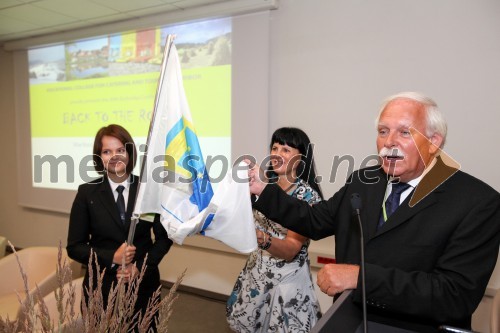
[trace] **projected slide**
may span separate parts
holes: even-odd
[[[76,189],[78,185],[99,176],[93,171],[91,156],[94,136],[98,129],[112,123],[120,124],[130,132],[138,145],[145,143],[152,113],[164,46],[167,34],[176,34],[175,42],[181,63],[185,89],[194,123],[205,159],[209,156],[223,155],[231,162],[231,18],[138,31],[129,31],[116,35],[76,41],[49,47],[35,49],[28,51],[30,86],[30,107],[33,183],[34,187],[62,189]],[[217,177],[221,170],[209,169],[211,176]],[[139,150],[139,163],[142,154]],[[137,166],[135,173],[140,173]]]

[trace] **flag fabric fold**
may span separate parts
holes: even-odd
[[[156,96],[154,117],[151,124],[148,140],[147,154],[141,170],[141,179],[133,215],[137,216],[148,213],[161,213],[161,222],[167,231],[170,239],[181,245],[186,237],[197,233],[216,239],[241,252],[246,253],[253,251],[257,246],[249,191],[246,171],[241,166],[236,173],[230,172],[219,185],[215,194],[212,188],[199,143],[193,124],[183,86],[182,75],[177,51],[173,43],[169,44],[168,38]],[[238,176],[238,181],[233,177]]]
[[[219,184],[208,206],[196,216],[188,221],[181,222],[171,219],[163,224],[172,240],[179,244],[184,241],[185,237],[193,235],[198,233],[218,240],[235,249],[243,253],[249,253],[256,249],[257,245],[248,185],[248,166],[242,162],[238,167],[229,172]]]

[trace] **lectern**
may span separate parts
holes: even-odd
[[[344,291],[312,329],[309,333],[363,333],[363,320],[361,307],[353,303],[351,298],[352,290]],[[369,315],[367,324],[369,333],[403,333],[438,332],[437,328],[421,325],[410,324],[406,328],[403,321],[398,327],[377,320],[377,318]]]

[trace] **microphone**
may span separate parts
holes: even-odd
[[[353,210],[353,213],[359,216],[362,208],[362,203],[360,195],[357,193],[353,193],[351,196],[351,206]]]
[[[362,299],[363,323],[363,332],[366,333],[368,332],[367,323],[366,294],[365,271],[364,245],[364,241],[362,224],[360,214],[362,207],[362,203],[360,195],[357,193],[353,193],[350,199],[353,212],[357,217],[358,222],[360,231],[360,253],[361,257],[360,264],[361,277]]]

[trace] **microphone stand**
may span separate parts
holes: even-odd
[[[355,214],[356,214],[359,226],[360,234],[360,269],[361,277],[362,299],[363,325],[363,332],[366,333],[368,332],[367,321],[367,313],[366,294],[365,271],[364,243],[364,239],[363,232],[362,223],[360,215],[361,203],[361,199],[358,193],[353,193],[351,196],[351,204],[353,208]]]

